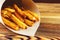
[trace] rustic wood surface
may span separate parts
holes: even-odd
[[[38,32],[36,33],[36,35],[39,35],[39,34],[43,36],[46,36],[47,35],[47,37],[55,37],[55,36],[60,36],[60,24],[59,24],[60,21],[59,20],[60,20],[60,4],[59,3],[37,3],[38,5],[37,6],[39,9],[41,14],[41,24],[38,30]],[[48,20],[48,18],[50,19]],[[51,21],[49,22],[49,20]],[[44,19],[45,18],[45,19]],[[58,19],[57,19],[58,18]],[[54,20],[55,19],[55,20]],[[45,20],[45,21],[44,21]],[[48,22],[47,22],[48,21]],[[54,23],[54,24],[53,24]]]
[[[40,27],[39,28],[36,34],[38,36],[40,35],[40,36],[46,36],[46,37],[49,37],[49,36],[54,37],[54,36],[59,36],[59,32],[57,32],[58,30],[57,29],[59,29],[60,30],[59,28],[60,28],[60,25],[57,24],[51,24],[49,23],[49,24],[46,24],[46,23],[41,23]],[[53,14],[59,14],[60,15],[59,13],[60,13],[60,4],[55,4],[55,3],[52,4],[51,3],[37,3],[36,5],[37,5],[38,8],[39,8],[40,12],[43,17],[43,14],[52,14],[53,13]],[[10,31],[7,29],[0,23],[0,32],[1,34],[16,34]],[[56,27],[59,27],[59,28],[56,28]],[[53,27],[55,27],[53,28]],[[48,16],[48,15],[47,15]],[[54,29],[55,28],[55,29]],[[55,30],[55,31],[54,31]],[[53,31],[54,31],[54,32]],[[56,31],[56,32],[55,32]],[[56,32],[57,32],[57,33]]]
[[[41,4],[37,3],[39,4],[37,5],[41,13],[41,22],[44,23],[49,23],[56,24],[60,24],[60,4],[56,3],[39,3]]]

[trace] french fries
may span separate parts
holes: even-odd
[[[6,8],[4,9],[11,12],[15,12],[15,10],[10,8]]]
[[[11,18],[20,28],[25,29],[28,27],[26,24],[19,20],[16,16],[12,14]]]
[[[16,17],[22,21],[23,22],[24,22],[23,18],[16,12],[15,11],[14,9],[9,8],[5,8],[5,10],[12,12],[8,15],[7,13],[8,17],[11,13],[14,13]]]
[[[11,18],[9,19],[11,19],[21,28],[26,29],[28,26],[21,21],[15,16],[14,17],[14,13],[13,15],[12,13],[10,17],[7,13],[6,16],[7,18],[7,16]],[[3,16],[5,16],[4,14]]]
[[[36,18],[29,13],[25,11],[22,12],[27,16],[27,18],[33,21],[36,21]]]
[[[4,23],[11,28],[15,30],[19,30],[19,27],[14,23],[3,17],[2,18]]]
[[[24,22],[29,26],[31,26],[35,23],[27,19],[24,19]]]
[[[39,15],[35,13],[30,11],[31,10],[27,10],[27,12],[34,16],[38,21],[39,19]]]
[[[22,16],[25,18],[27,17],[23,14],[23,13],[21,9],[15,4],[14,3],[14,7],[17,12]]]
[[[30,20],[35,21],[36,21],[36,18],[30,14],[30,12],[23,11],[15,4],[14,3],[14,7],[18,13],[24,17],[25,19],[27,16]]]
[[[16,12],[14,13],[17,18],[23,22],[24,22],[24,19]]]
[[[11,16],[11,13],[5,10],[2,10],[2,16],[9,18],[8,16]]]
[[[15,3],[12,8],[10,8],[8,7],[3,9],[2,12],[2,18],[5,24],[15,30],[19,30],[20,28],[24,29],[28,29],[27,28],[32,26],[35,22],[39,21],[39,16],[38,15],[34,13],[29,10],[24,10],[26,9],[21,10]],[[9,19],[6,19],[7,18]]]

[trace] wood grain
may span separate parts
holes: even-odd
[[[36,32],[37,35],[42,34],[40,35],[47,36],[45,35],[53,37],[55,36],[59,36],[60,34],[60,4],[56,3],[58,4],[54,3],[37,3],[37,7],[39,8],[41,15],[41,24],[39,28],[37,34]]]
[[[58,4],[54,3],[39,3],[41,4],[37,3],[38,4],[37,7],[39,8],[41,15],[41,23],[49,23],[56,24],[60,24],[60,4],[56,3]]]

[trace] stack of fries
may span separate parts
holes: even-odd
[[[35,13],[30,11],[31,10],[24,10],[26,9],[22,10],[15,4],[14,3],[13,8],[8,7],[3,9],[2,12],[2,18],[4,23],[9,27],[15,30],[19,30],[20,28],[24,29],[28,29],[27,28],[32,26],[35,22],[39,21],[39,17],[38,14]]]

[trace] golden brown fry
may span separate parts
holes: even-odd
[[[15,4],[14,3],[14,7],[17,12],[22,16],[25,18],[26,17],[23,13],[21,9]]]
[[[26,24],[19,20],[16,16],[12,14],[11,18],[20,28],[25,29],[28,27]]]
[[[38,21],[39,19],[39,15],[35,13],[30,11],[31,10],[27,10],[27,12],[34,16]]]
[[[5,14],[8,12],[5,10],[0,11]]]
[[[6,8],[4,9],[11,12],[15,12],[15,10],[10,8]]]
[[[0,11],[2,12],[2,16],[7,17],[9,17],[5,14],[7,14],[7,11],[5,10]]]
[[[24,19],[24,22],[29,26],[31,26],[35,23],[27,19]]]
[[[24,29],[28,27],[28,26],[18,19],[15,15],[11,14],[11,16],[7,15],[9,14],[5,14],[9,17],[11,18],[9,19],[11,19],[20,27]],[[4,14],[4,16],[5,16],[5,15]]]
[[[29,13],[25,11],[22,12],[27,16],[27,18],[33,21],[36,21],[36,18]]]
[[[5,10],[2,10],[2,16],[9,18],[8,16],[11,16],[11,13]]]
[[[19,27],[14,23],[3,17],[2,18],[4,23],[11,28],[15,30],[19,30]]]
[[[15,12],[16,13],[14,13],[17,18],[23,22],[24,22],[24,20],[19,14]]]

